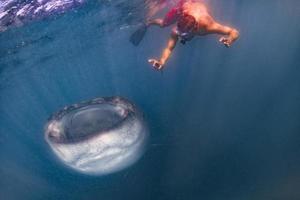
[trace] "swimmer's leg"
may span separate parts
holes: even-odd
[[[135,32],[131,35],[129,40],[133,45],[138,46],[140,42],[141,42],[145,35],[148,27],[153,25],[161,27],[164,27],[164,23],[162,19],[152,19],[154,20],[149,20],[148,22],[141,24]]]

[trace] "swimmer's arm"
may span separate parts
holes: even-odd
[[[163,66],[169,58],[172,53],[172,52],[175,47],[178,40],[178,35],[176,33],[172,32],[170,37],[167,43],[167,47],[164,49],[162,54],[161,57],[160,61]]]
[[[239,33],[236,29],[226,26],[224,26],[216,22],[213,22],[207,29],[207,30],[209,34],[213,33],[218,34],[225,35],[228,37],[221,37],[219,41],[221,42],[227,47],[231,46],[231,44],[239,38]]]
[[[169,58],[172,52],[175,47],[178,40],[178,35],[174,32],[173,31],[168,41],[167,46],[163,51],[160,59],[159,60],[153,59],[149,59],[149,61],[148,62],[152,64],[154,68],[158,69],[158,70],[162,69]]]

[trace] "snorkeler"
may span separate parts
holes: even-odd
[[[177,25],[173,28],[169,39],[167,43],[167,47],[163,51],[160,59],[149,59],[148,61],[155,69],[160,70],[163,68],[166,62],[169,58],[172,52],[175,47],[178,40],[183,44],[191,40],[195,36],[202,36],[210,34],[218,34],[225,35],[218,40],[227,47],[230,47],[234,41],[238,39],[239,33],[236,29],[226,26],[220,24],[215,21],[210,14],[206,6],[199,0],[181,0],[178,5],[171,9],[162,20],[160,18],[147,21],[144,28],[136,32],[136,35],[133,35],[131,39],[132,43],[136,45],[140,42],[141,38],[135,36],[142,35],[146,32],[146,28],[150,26],[155,25],[163,28],[171,25],[177,22]],[[137,39],[136,41],[133,39]]]

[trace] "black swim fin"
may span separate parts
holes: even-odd
[[[133,45],[138,46],[140,42],[141,42],[144,37],[146,32],[147,32],[147,28],[146,24],[142,23],[144,24],[141,24],[139,28],[131,35],[129,41],[130,39],[130,41]]]

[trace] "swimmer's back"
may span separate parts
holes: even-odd
[[[195,17],[196,21],[199,22],[202,17],[205,16],[205,17],[210,15],[209,14],[207,8],[203,3],[196,1],[186,1],[182,6],[182,10],[184,14],[187,14]]]

